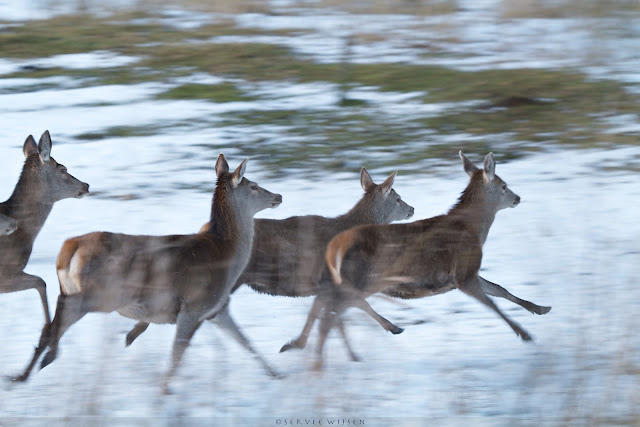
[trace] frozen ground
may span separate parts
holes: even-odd
[[[167,367],[175,327],[154,325],[129,348],[124,349],[124,336],[134,322],[114,314],[89,314],[63,337],[58,360],[23,384],[0,383],[0,425],[80,424],[129,425],[219,424],[238,425],[325,425],[357,421],[356,425],[543,425],[636,424],[640,418],[640,341],[638,337],[640,229],[637,224],[640,146],[600,150],[551,149],[497,166],[497,172],[524,201],[516,208],[499,212],[486,244],[482,274],[522,298],[554,308],[548,315],[537,316],[501,299],[497,304],[536,337],[534,343],[522,343],[495,314],[457,291],[424,300],[400,301],[371,297],[373,308],[406,330],[402,335],[390,336],[364,314],[351,310],[347,315],[348,331],[363,362],[350,362],[338,336],[332,335],[327,344],[325,371],[320,375],[311,372],[315,332],[306,351],[279,354],[277,349],[300,331],[312,300],[266,297],[243,288],[232,297],[231,314],[265,357],[287,377],[278,381],[270,378],[248,354],[213,325],[205,325],[196,333],[173,384],[174,395],[161,396],[159,382]],[[232,143],[260,134],[268,143],[287,150],[286,131],[268,124],[256,129],[237,126],[217,127],[212,115],[246,109],[325,108],[335,102],[338,90],[330,84],[252,86],[251,92],[274,95],[256,103],[213,103],[189,101],[150,101],[151,96],[167,88],[159,84],[78,88],[68,81],[47,80],[53,87],[31,90],[43,80],[0,79],[0,88],[30,88],[0,94],[0,201],[9,197],[22,166],[22,143],[30,132],[37,137],[48,128],[54,140],[53,157],[68,167],[70,173],[90,184],[94,197],[58,202],[38,238],[27,271],[46,280],[52,311],[58,294],[54,263],[60,246],[66,237],[97,230],[152,234],[195,232],[208,217],[217,144],[222,144],[232,167],[246,155]],[[328,172],[313,180],[304,179],[305,171],[269,171],[258,158],[249,162],[247,176],[284,197],[283,206],[259,215],[277,218],[309,213],[333,216],[346,212],[361,195],[357,174]],[[0,376],[22,371],[39,336],[43,318],[36,291],[0,295]],[[530,51],[473,25],[491,27],[492,2],[480,2],[454,17],[469,25],[469,43],[456,43],[473,66],[509,66],[492,52],[511,52],[510,61],[538,58],[548,66],[588,66],[574,57],[566,58],[524,42]],[[400,167],[395,189],[415,208],[417,220],[444,212],[453,204],[468,180],[457,160],[457,146],[451,141],[451,156],[432,174],[410,174]],[[151,126],[168,120],[193,121],[206,116],[204,124],[170,129],[160,136],[77,140],[75,135],[121,125]],[[381,93],[363,88],[358,97],[372,100],[383,115],[436,114],[451,106],[413,104],[410,95]],[[588,63],[604,74],[637,84],[637,52],[628,48],[609,52],[616,60]],[[519,20],[503,26],[500,33],[528,33],[531,41],[547,30],[533,21],[524,26]],[[638,132],[638,115],[630,114],[611,121],[611,133]],[[348,17],[316,19],[329,48],[332,24],[348,26]],[[561,45],[568,23],[560,19],[557,32],[549,32],[546,47]],[[278,26],[273,17],[244,15],[237,22]],[[350,165],[395,152],[354,153]],[[73,57],[76,68],[104,57],[94,54]],[[385,31],[387,20],[379,16],[370,31]],[[372,170],[375,181],[382,180],[391,170]],[[16,64],[0,62],[0,72],[8,73]],[[17,19],[33,18],[27,10],[16,10]],[[471,152],[467,154],[478,163],[486,153]],[[195,75],[193,81],[211,81],[217,77]],[[386,44],[389,56],[403,53]],[[49,57],[43,64],[70,59]],[[127,65],[132,58],[110,58]],[[488,53],[481,57],[470,54],[477,49]]]

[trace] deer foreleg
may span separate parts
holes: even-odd
[[[46,293],[46,284],[42,278],[22,272],[21,272],[10,280],[5,282],[0,282],[0,293],[8,293],[21,291],[31,289],[36,289],[39,294],[43,308],[46,325],[51,322]]]
[[[214,318],[209,320],[228,333],[241,345],[252,354],[269,374],[274,377],[281,377],[281,374],[279,373],[267,363],[265,359],[255,350],[249,341],[238,327],[230,315],[227,304]]]
[[[343,339],[346,348],[352,361],[360,361],[360,358],[356,355],[351,346],[347,335],[346,332],[343,320],[340,316],[336,321],[336,325]]]
[[[338,314],[332,311],[333,312],[326,312],[320,321],[318,342],[316,350],[316,360],[314,363],[313,369],[317,371],[322,370],[323,362],[323,348],[327,337],[330,331],[333,327],[335,323],[336,317]]]
[[[532,313],[541,315],[548,313],[552,308],[548,306],[540,306],[525,300],[523,300],[513,295],[508,291],[506,289],[479,276],[480,282],[483,290],[485,294],[492,296],[504,298],[521,306]]]
[[[318,317],[319,317],[322,310],[327,301],[326,297],[319,295],[315,298],[303,329],[299,337],[282,346],[280,353],[291,349],[301,349],[305,347],[313,325]]]
[[[504,314],[486,294],[483,290],[479,276],[476,276],[467,280],[462,286],[458,286],[463,292],[475,298],[490,308],[506,321],[513,330],[522,340],[527,341],[533,340],[532,339],[531,335],[519,325]]]
[[[31,361],[27,367],[21,375],[17,377],[11,378],[11,381],[22,382],[27,380],[33,368],[37,362],[41,355],[47,347],[50,339],[51,324],[46,324],[43,328],[41,334],[38,345],[34,350],[34,354]]]
[[[165,376],[163,382],[163,393],[169,394],[168,383],[175,373],[180,363],[184,353],[191,339],[203,321],[199,321],[200,314],[183,308],[179,312],[176,323],[177,326],[176,333],[172,349],[171,364],[169,370]]]

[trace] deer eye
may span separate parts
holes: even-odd
[[[502,185],[502,190],[505,190],[506,192],[507,186],[506,184],[505,184]]]
[[[258,190],[258,186],[256,184],[252,184],[254,185],[251,185],[250,189],[253,191],[257,191]]]
[[[65,174],[69,173],[67,171],[67,168],[65,167],[61,167],[59,170],[61,171],[61,173]]]

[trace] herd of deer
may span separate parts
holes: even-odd
[[[215,164],[217,180],[208,221],[197,234],[150,236],[95,232],[66,240],[58,255],[56,266],[60,289],[54,320],[50,320],[44,280],[24,272],[34,241],[56,201],[71,197],[80,198],[89,193],[89,185],[75,178],[50,156],[52,142],[47,130],[38,143],[29,135],[23,147],[26,160],[12,196],[0,206],[0,292],[5,293],[35,288],[39,292],[44,311],[45,325],[30,364],[15,381],[25,381],[44,351],[48,350],[41,363],[42,368],[56,359],[59,340],[67,329],[89,312],[113,312],[139,321],[126,336],[127,347],[153,323],[177,324],[170,368],[163,381],[165,392],[194,333],[205,320],[217,323],[253,354],[271,375],[279,375],[252,346],[230,316],[228,309],[231,294],[244,283],[260,293],[282,296],[316,296],[301,336],[282,347],[280,351],[304,347],[314,322],[320,318],[316,368],[321,368],[323,346],[329,332],[336,326],[353,361],[358,359],[349,344],[341,315],[348,307],[359,307],[394,335],[404,331],[374,311],[365,298],[381,292],[392,297],[411,299],[440,294],[457,288],[494,310],[526,342],[532,337],[498,308],[488,296],[503,297],[536,314],[545,314],[551,309],[518,298],[500,286],[479,276],[483,245],[498,210],[518,205],[520,200],[495,173],[494,154],[487,155],[480,170],[460,152],[465,172],[471,177],[468,185],[448,214],[408,223],[389,224],[411,218],[415,211],[392,189],[396,173],[391,174],[382,184],[375,184],[364,166],[360,178],[364,195],[349,212],[336,218],[308,215],[278,220],[253,218],[258,211],[279,206],[283,199],[245,178],[246,159],[232,173],[222,153]]]

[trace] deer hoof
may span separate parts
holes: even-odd
[[[542,315],[548,313],[551,309],[553,307],[547,306],[537,306],[534,312],[535,314]]]
[[[286,378],[286,374],[273,370],[272,370],[270,371],[269,372],[270,376],[271,376],[275,379],[282,379]]]
[[[56,357],[57,356],[50,351],[46,353],[41,363],[40,369],[42,369],[47,366],[52,362],[55,360]]]
[[[404,328],[396,327],[395,328],[390,330],[391,333],[394,334],[402,334],[400,333],[404,332]]]
[[[321,373],[323,369],[323,364],[322,360],[317,360],[313,365],[312,370],[317,373]]]
[[[28,376],[23,374],[24,375],[16,376],[17,377],[8,376],[5,378],[9,381],[15,383],[19,382],[23,382],[27,380]]]
[[[294,340],[282,346],[279,352],[281,353],[291,349],[299,349],[304,348],[304,345],[302,345],[297,341],[299,340]]]
[[[137,337],[137,336],[132,335],[131,331],[130,333],[127,334],[125,341],[125,346],[128,347],[134,342]]]
[[[533,341],[533,337],[528,333],[525,331],[521,331],[520,336],[523,341]]]

